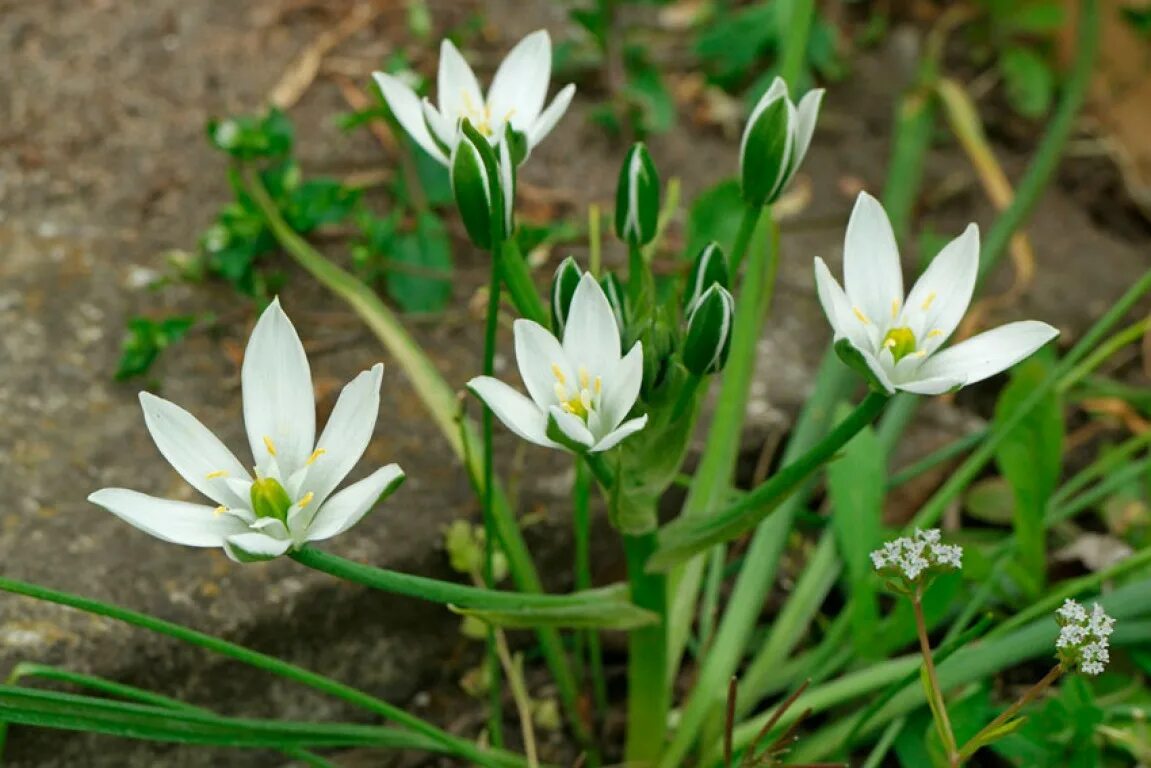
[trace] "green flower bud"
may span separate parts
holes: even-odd
[[[683,362],[688,371],[696,376],[717,373],[724,367],[729,351],[734,319],[734,301],[727,289],[714,283],[702,295],[689,316],[683,349]]]
[[[620,279],[614,273],[606,273],[600,279],[600,284],[614,313],[621,336],[621,340],[626,341],[626,331],[629,319],[629,309],[626,296],[626,292]]]
[[[623,241],[634,247],[645,245],[655,237],[660,206],[660,191],[658,174],[644,143],[635,143],[626,157],[620,172],[617,190],[615,217],[615,228],[617,236]]]
[[[797,106],[790,100],[786,83],[777,77],[752,112],[742,138],[740,153],[741,185],[744,200],[751,205],[758,206],[774,203],[787,187],[805,155],[810,144],[823,93],[820,88],[806,94]]]
[[[702,249],[696,258],[688,278],[687,286],[684,295],[684,308],[685,314],[690,315],[693,309],[705,291],[712,285],[718,285],[724,288],[729,288],[729,277],[726,257],[719,245],[712,241]]]
[[[259,518],[274,518],[286,522],[288,511],[292,505],[292,500],[281,484],[273,478],[259,478],[253,482],[250,491],[250,499],[253,513]]]
[[[640,339],[643,344],[643,378],[641,386],[641,397],[645,400],[649,400],[666,380],[669,367],[669,363],[675,347],[675,336],[672,325],[661,311],[655,319],[646,329]]]
[[[562,338],[570,306],[573,296],[582,276],[582,272],[575,260],[569,256],[560,263],[555,272],[551,286],[550,299],[552,323],[552,329],[556,338]]]
[[[451,187],[461,216],[470,239],[480,248],[490,250],[496,238],[505,239],[511,230],[509,205],[514,191],[514,170],[511,166],[507,143],[501,141],[499,158],[486,138],[465,118],[460,124],[460,137],[452,154],[450,164]],[[503,229],[493,232],[493,227]]]

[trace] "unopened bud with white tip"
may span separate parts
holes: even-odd
[[[555,334],[562,337],[566,324],[571,302],[582,276],[582,271],[574,259],[569,256],[562,261],[557,268],[553,277],[550,294],[550,304],[552,323],[552,329]]]
[[[750,205],[759,206],[774,203],[784,191],[795,174],[809,147],[824,91],[820,89],[809,91],[796,106],[789,97],[787,84],[778,76],[753,109],[742,138],[740,152],[741,186],[744,199]]]
[[[654,239],[657,229],[660,204],[659,175],[644,144],[636,143],[628,153],[621,169],[617,187],[615,226],[617,236],[632,247],[641,247]]]
[[[683,363],[689,372],[697,376],[717,373],[724,367],[729,352],[734,318],[734,301],[727,289],[718,284],[713,284],[703,294],[696,303],[688,318],[683,350]]]
[[[684,296],[684,312],[689,315],[706,290],[713,285],[718,285],[724,288],[729,288],[729,274],[725,255],[717,243],[711,242],[700,251],[695,260],[691,271],[689,275]]]

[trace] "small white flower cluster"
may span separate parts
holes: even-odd
[[[1109,638],[1113,631],[1115,619],[1107,615],[1097,602],[1090,613],[1076,601],[1067,599],[1057,611],[1057,621],[1061,628],[1056,645],[1062,663],[1069,669],[1077,666],[1083,673],[1094,676],[1102,673],[1109,660]]]
[[[901,576],[910,582],[918,581],[922,574],[930,570],[956,570],[961,568],[962,550],[959,546],[942,544],[940,531],[936,529],[923,530],[917,529],[912,537],[903,537],[888,542],[880,549],[873,551],[870,556],[877,571],[894,573]]]

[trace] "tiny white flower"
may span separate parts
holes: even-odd
[[[959,546],[941,544],[941,533],[937,529],[921,530],[917,529],[912,537],[903,537],[887,542],[879,549],[872,552],[870,556],[876,571],[898,576],[910,582],[916,582],[923,573],[930,571],[959,570],[962,566],[962,550]]]
[[[963,234],[944,247],[905,298],[899,255],[892,227],[879,201],[861,192],[849,221],[845,240],[843,289],[820,258],[814,260],[819,299],[834,331],[836,344],[845,343],[863,360],[878,385],[891,394],[898,390],[925,395],[938,395],[990,377],[1023,360],[1058,335],[1057,329],[1038,321],[1012,322],[939,351],[960,323],[971,301],[979,265],[979,238],[977,226],[970,224]]]
[[[1101,674],[1110,660],[1109,649],[1109,639],[1114,630],[1115,619],[1107,615],[1102,607],[1096,602],[1089,615],[1084,607],[1074,600],[1066,599],[1064,603],[1056,612],[1056,620],[1060,627],[1060,634],[1055,643],[1061,663],[1069,670],[1077,668],[1084,673],[1092,676]]]
[[[620,333],[616,317],[600,285],[590,273],[582,275],[571,302],[561,342],[538,323],[524,319],[516,320],[514,329],[517,364],[530,398],[498,379],[482,375],[469,381],[468,388],[488,405],[508,428],[530,442],[553,448],[567,447],[549,436],[549,424],[559,431],[565,442],[591,452],[606,451],[647,424],[647,415],[625,420],[638,398],[643,374],[643,351],[639,341],[621,357]]]
[[[244,421],[255,465],[253,477],[237,457],[190,413],[168,401],[142,391],[140,398],[146,425],[161,454],[190,485],[215,502],[216,506],[157,498],[128,489],[106,488],[91,494],[88,499],[136,527],[162,540],[194,547],[223,547],[230,558],[242,562],[274,558],[309,542],[330,538],[350,528],[403,481],[404,473],[393,463],[334,494],[335,490],[367,449],[378,413],[382,363],[362,372],[344,388],[317,443],[315,439],[315,404],[308,361],[296,331],[276,299],[262,314],[248,343],[241,374]]]
[[[374,77],[395,117],[412,138],[434,158],[446,165],[459,137],[457,127],[461,119],[466,118],[495,144],[503,136],[506,124],[525,136],[527,153],[545,138],[568,108],[575,91],[575,85],[568,85],[560,91],[548,107],[544,109],[551,74],[551,41],[546,30],[538,30],[525,37],[511,50],[497,69],[486,97],[474,73],[455,46],[448,39],[442,40],[437,87],[438,108],[425,98],[422,102],[410,85],[399,77],[380,72],[374,73]]]

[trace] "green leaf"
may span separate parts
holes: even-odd
[[[639,111],[639,133],[665,133],[674,126],[676,113],[675,103],[665,84],[661,71],[648,60],[643,48],[631,48],[625,56],[625,66],[628,78],[623,92]]]
[[[210,142],[218,149],[237,159],[248,160],[258,158],[282,157],[290,153],[293,145],[294,132],[292,124],[285,114],[273,107],[264,117],[242,116],[210,121],[206,129]]]
[[[623,600],[612,600],[599,600],[583,605],[575,605],[544,608],[527,608],[516,611],[466,609],[452,608],[459,614],[476,618],[493,625],[505,628],[533,628],[550,626],[574,629],[629,630],[658,623],[658,615]]]
[[[1014,520],[1015,502],[1012,487],[1001,477],[992,477],[979,481],[971,486],[964,499],[964,510],[976,520],[994,525],[1010,526]]]
[[[1058,0],[1020,0],[1009,4],[1006,13],[998,20],[1002,27],[1002,31],[1036,35],[1049,35],[1062,28],[1066,20],[1064,5]]]
[[[1044,517],[1048,501],[1057,486],[1061,469],[1064,428],[1061,403],[1058,395],[1052,390],[1001,442],[996,452],[996,463],[1013,490],[1015,502],[1015,544],[1023,570],[1033,575],[1041,588],[1046,568],[1046,555]],[[1010,381],[996,404],[995,423],[1000,426],[1013,418],[1018,410],[1053,372],[1053,363],[1049,354],[1039,354],[1015,367]]]
[[[450,240],[440,218],[432,212],[425,211],[417,214],[416,231],[395,238],[387,279],[387,293],[405,312],[422,313],[441,312],[451,300],[453,263]]]
[[[121,355],[115,375],[116,380],[123,380],[144,374],[149,370],[164,349],[183,338],[196,321],[196,316],[171,316],[156,320],[138,316],[130,319],[127,324],[127,334],[121,344]]]
[[[334,723],[316,724],[300,722],[221,717],[205,713],[177,712],[171,709],[127,703],[87,696],[29,689],[13,686],[0,686],[0,720],[23,725],[98,733],[142,740],[232,747],[280,749],[302,747],[368,746],[441,752],[443,747],[426,737],[386,727]]]
[[[711,242],[730,243],[735,240],[743,216],[744,208],[739,181],[733,178],[722,181],[700,194],[693,203],[688,214],[686,252],[691,258]]]
[[[827,471],[828,494],[831,502],[831,522],[846,569],[846,576],[850,586],[851,604],[852,641],[858,653],[865,658],[873,657],[881,650],[871,640],[879,621],[876,581],[869,553],[880,546],[882,537],[882,517],[887,475],[886,455],[874,430],[869,427],[857,434],[844,448],[841,460],[831,464]]]
[[[1004,79],[1008,99],[1016,110],[1025,117],[1034,118],[1041,117],[1049,111],[1054,97],[1055,87],[1055,79],[1053,71],[1047,61],[1033,49],[1022,47],[1010,47],[1003,51],[999,59],[999,67]]]
[[[336,180],[320,178],[303,182],[293,189],[281,205],[285,217],[293,228],[304,235],[320,226],[336,223],[348,216],[354,209],[360,198],[360,191],[346,188]]]
[[[760,57],[775,50],[778,45],[778,35],[777,14],[773,3],[755,3],[733,12],[715,14],[710,22],[700,30],[695,45],[695,51],[701,62],[703,68],[714,82],[727,89],[738,87],[749,71],[753,70]]]

